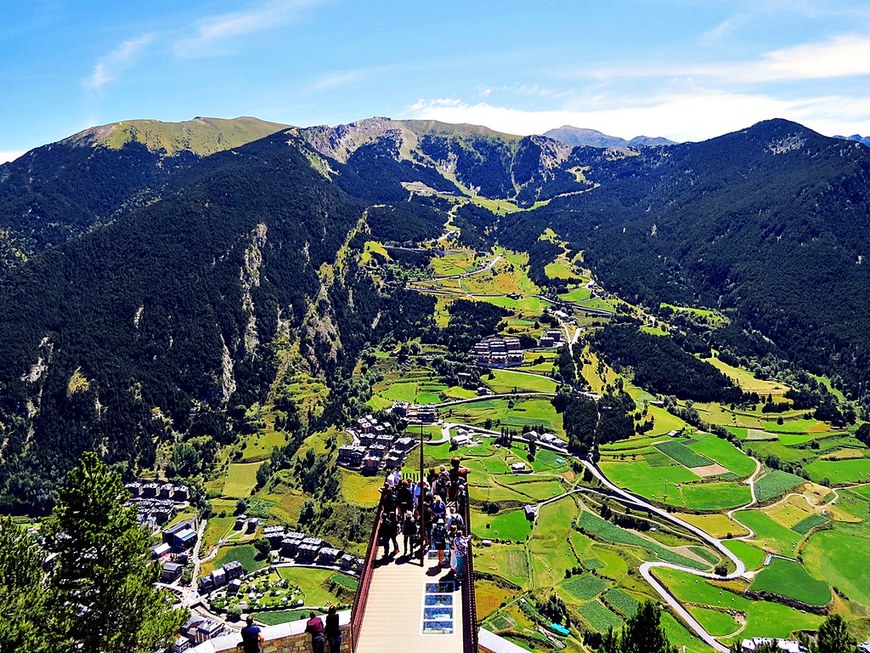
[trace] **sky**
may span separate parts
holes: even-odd
[[[510,133],[531,134],[568,124],[627,138],[637,135],[664,136],[674,140],[703,140],[774,117],[791,119],[827,135],[870,134],[870,2],[864,0],[585,0],[389,2],[382,0],[154,0],[124,3],[89,0],[0,0],[0,162],[93,125],[138,118],[178,121],[200,116],[229,117],[248,115],[292,125],[339,124],[371,116],[432,119],[479,124]]]

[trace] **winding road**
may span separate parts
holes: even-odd
[[[674,525],[687,530],[712,547],[734,564],[735,569],[729,574],[722,576],[672,563],[660,561],[645,562],[640,567],[640,573],[646,581],[700,639],[719,653],[728,653],[729,649],[710,634],[686,609],[677,599],[652,573],[655,568],[669,568],[713,580],[729,580],[745,577],[747,570],[745,564],[741,559],[724,546],[723,540],[710,535],[701,528],[679,518],[665,510],[654,505],[643,498],[619,487],[610,481],[596,464],[586,459],[579,459],[581,463],[602,485],[610,491],[610,496],[622,502],[647,511]],[[746,481],[750,488],[752,500],[746,504],[730,510],[726,515],[737,524],[733,516],[735,512],[746,509],[756,504],[755,482],[762,469],[761,463],[755,459],[756,468]],[[495,437],[499,433],[464,424],[452,423],[443,423],[442,428],[443,441],[449,438],[450,429],[459,427]],[[586,493],[601,494],[592,488],[576,488],[537,504],[537,508],[575,493]],[[750,528],[749,533],[733,540],[750,539],[756,535]],[[540,443],[541,448],[549,448],[546,444]],[[567,452],[556,450],[563,455]]]

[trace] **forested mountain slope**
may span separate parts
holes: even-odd
[[[111,222],[122,212],[145,205],[159,197],[166,182],[180,170],[186,170],[202,156],[241,145],[274,133],[285,126],[249,118],[240,118],[229,120],[198,118],[188,122],[128,121],[90,128],[61,141],[34,149],[15,161],[0,166],[0,275],[20,264],[35,253],[84,233],[93,227]]]
[[[164,199],[131,212],[113,224],[51,250],[0,281],[0,421],[3,431],[0,464],[4,501],[44,509],[50,501],[50,489],[84,450],[98,448],[112,461],[153,462],[155,443],[175,432],[207,434],[225,442],[241,415],[234,409],[261,398],[275,376],[269,344],[280,330],[301,335],[304,316],[322,289],[318,271],[322,264],[333,261],[363,209],[312,168],[307,159],[283,137],[246,150],[214,155],[176,181]]]
[[[637,156],[591,165],[585,175],[601,185],[589,193],[559,198],[537,211],[515,214],[502,221],[498,237],[509,246],[530,247],[546,225],[570,238],[607,285],[629,299],[655,306],[660,302],[701,303],[734,311],[742,327],[758,330],[773,346],[814,370],[827,370],[843,381],[855,397],[867,395],[870,357],[870,269],[866,261],[870,245],[870,150],[857,143],[827,138],[789,121],[775,120],[701,143],[640,150]]]
[[[529,254],[533,275],[562,250],[552,242],[539,240],[547,226],[568,242],[606,287],[657,311],[660,302],[718,307],[733,320],[726,345],[733,353],[767,351],[817,371],[825,371],[856,400],[868,396],[870,281],[866,259],[870,241],[870,150],[857,143],[826,138],[791,122],[772,121],[706,142],[665,147],[572,148],[542,136],[518,137],[472,126],[375,118],[337,127],[292,128],[206,157],[178,147],[184,127],[154,130],[94,146],[83,136],[41,148],[0,169],[0,223],[4,228],[4,275],[0,280],[0,505],[8,510],[45,512],[52,502],[53,485],[85,449],[98,448],[112,463],[150,465],[160,443],[204,435],[228,443],[247,427],[247,411],[268,401],[279,404],[293,429],[301,409],[278,391],[299,368],[319,382],[330,402],[323,420],[336,419],[351,398],[355,359],[368,342],[397,331],[414,338],[412,325],[432,325],[434,300],[403,288],[401,276],[378,280],[354,263],[366,240],[433,243],[451,219],[463,242],[483,250],[497,243]]]

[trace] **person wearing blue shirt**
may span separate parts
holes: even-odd
[[[260,653],[261,649],[261,645],[265,640],[260,628],[254,625],[253,617],[249,615],[246,619],[246,626],[241,629],[242,642],[244,649],[244,653]]]

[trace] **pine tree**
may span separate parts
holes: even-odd
[[[845,622],[840,615],[835,614],[828,617],[819,629],[816,642],[811,648],[813,653],[855,653],[857,650],[857,641],[849,634]]]
[[[173,609],[162,592],[154,586],[160,572],[159,566],[149,563],[149,541],[147,533],[136,523],[135,509],[122,506],[126,492],[118,475],[110,470],[94,452],[86,452],[71,473],[66,486],[60,490],[55,510],[45,529],[48,549],[57,554],[54,567],[49,576],[49,607],[60,623],[54,651],[87,651],[91,653],[126,653],[137,650],[151,650],[168,644],[186,616],[186,610]]]
[[[43,557],[31,536],[21,527],[8,518],[1,518],[0,523],[0,595],[2,602],[0,613],[0,651],[27,651],[31,653],[44,653],[53,649],[51,638],[46,635],[45,627],[49,617],[45,609],[45,597],[44,576],[41,565]]]
[[[623,629],[620,646],[620,653],[676,653],[677,649],[671,645],[663,628],[660,623],[661,613],[659,606],[648,601],[642,604],[634,617],[630,618]]]

